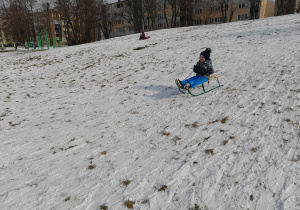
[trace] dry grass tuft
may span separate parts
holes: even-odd
[[[195,128],[199,127],[198,122],[194,122],[192,125],[193,128]]]
[[[167,188],[166,184],[165,186],[164,184],[162,187],[157,190],[160,191],[164,191],[164,193]]]
[[[95,168],[97,166],[95,165],[89,165],[87,169],[91,170]]]
[[[100,210],[108,210],[108,206],[101,205],[100,208]]]
[[[123,181],[123,185],[127,187],[131,182],[130,180],[125,180],[127,181]]]
[[[209,154],[214,155],[213,149],[207,149],[205,150],[206,154]]]
[[[250,150],[254,152],[257,152],[258,148],[251,148]]]
[[[228,118],[229,117],[226,117],[222,119],[221,122],[223,124],[227,122]]]
[[[134,50],[141,50],[146,48],[146,46],[142,47],[138,47],[133,49]]]
[[[225,146],[228,142],[226,139],[224,142],[223,140],[223,145]]]
[[[170,132],[166,132],[164,131],[163,130],[162,135],[169,136],[170,134]]]
[[[254,198],[253,195],[250,195],[250,199],[252,202]]]
[[[133,209],[133,205],[136,203],[133,201],[128,201],[130,200],[126,201],[125,200],[124,205],[129,209]]]
[[[177,136],[176,136],[171,140],[175,142],[176,145],[177,141],[181,140],[181,138]]]
[[[203,142],[207,142],[210,138],[211,137],[208,137],[204,138]]]
[[[69,196],[63,200],[66,202],[69,201],[71,197]]]

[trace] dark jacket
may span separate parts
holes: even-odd
[[[198,76],[204,76],[208,78],[209,78],[209,75],[214,73],[214,69],[213,68],[211,59],[210,59],[203,62],[198,61],[196,65],[194,66],[193,70],[196,74]]]

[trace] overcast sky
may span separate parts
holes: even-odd
[[[107,0],[107,3],[112,3],[117,2],[117,0]]]

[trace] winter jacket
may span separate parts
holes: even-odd
[[[193,69],[197,76],[204,76],[208,78],[209,80],[209,75],[214,73],[214,69],[213,68],[211,59],[209,60],[204,61],[206,62],[202,62],[198,61],[196,65],[194,67],[194,69]]]

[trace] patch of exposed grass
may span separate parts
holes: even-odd
[[[257,152],[258,148],[251,148],[250,150],[254,152]]]
[[[194,122],[192,125],[193,128],[195,128],[199,127],[198,122]]]
[[[60,148],[61,151],[70,149],[77,146],[78,145],[72,145],[66,148]]]
[[[164,184],[162,187],[158,189],[159,193],[160,191],[164,191],[164,193],[167,188],[166,184],[165,186]]]
[[[260,109],[264,107],[265,103],[262,102],[260,106],[259,107]]]
[[[124,182],[123,180],[123,185],[127,187],[131,182],[130,180],[125,180]]]
[[[218,122],[218,120],[216,120],[211,122],[205,123],[208,124],[212,124]]]
[[[252,195],[250,195],[250,200],[253,201],[254,200],[254,196]]]
[[[163,130],[162,135],[169,136],[170,134],[170,132],[166,132],[164,131]]]
[[[223,124],[227,122],[228,118],[229,117],[226,117],[222,119],[221,122]]]
[[[215,155],[214,154],[213,149],[206,149],[205,152],[207,154]]]
[[[89,165],[87,169],[90,170],[94,169],[96,166],[97,165]]]
[[[204,138],[203,142],[207,142],[210,138],[211,137],[208,137]]]
[[[196,204],[194,204],[194,207],[188,209],[191,210],[201,210],[201,208]]]
[[[100,210],[108,210],[108,206],[101,205],[100,208]]]
[[[146,48],[146,46],[142,47],[138,47],[133,49],[134,50],[141,50]]]
[[[228,142],[226,139],[224,142],[223,140],[223,145],[225,146]]]
[[[133,205],[136,203],[133,201],[128,201],[130,200],[126,201],[125,200],[124,205],[129,209],[133,209]]]
[[[181,140],[181,138],[177,136],[176,136],[171,140],[175,142],[176,145],[177,141]]]
[[[69,196],[63,200],[66,202],[69,201],[71,197]]]

